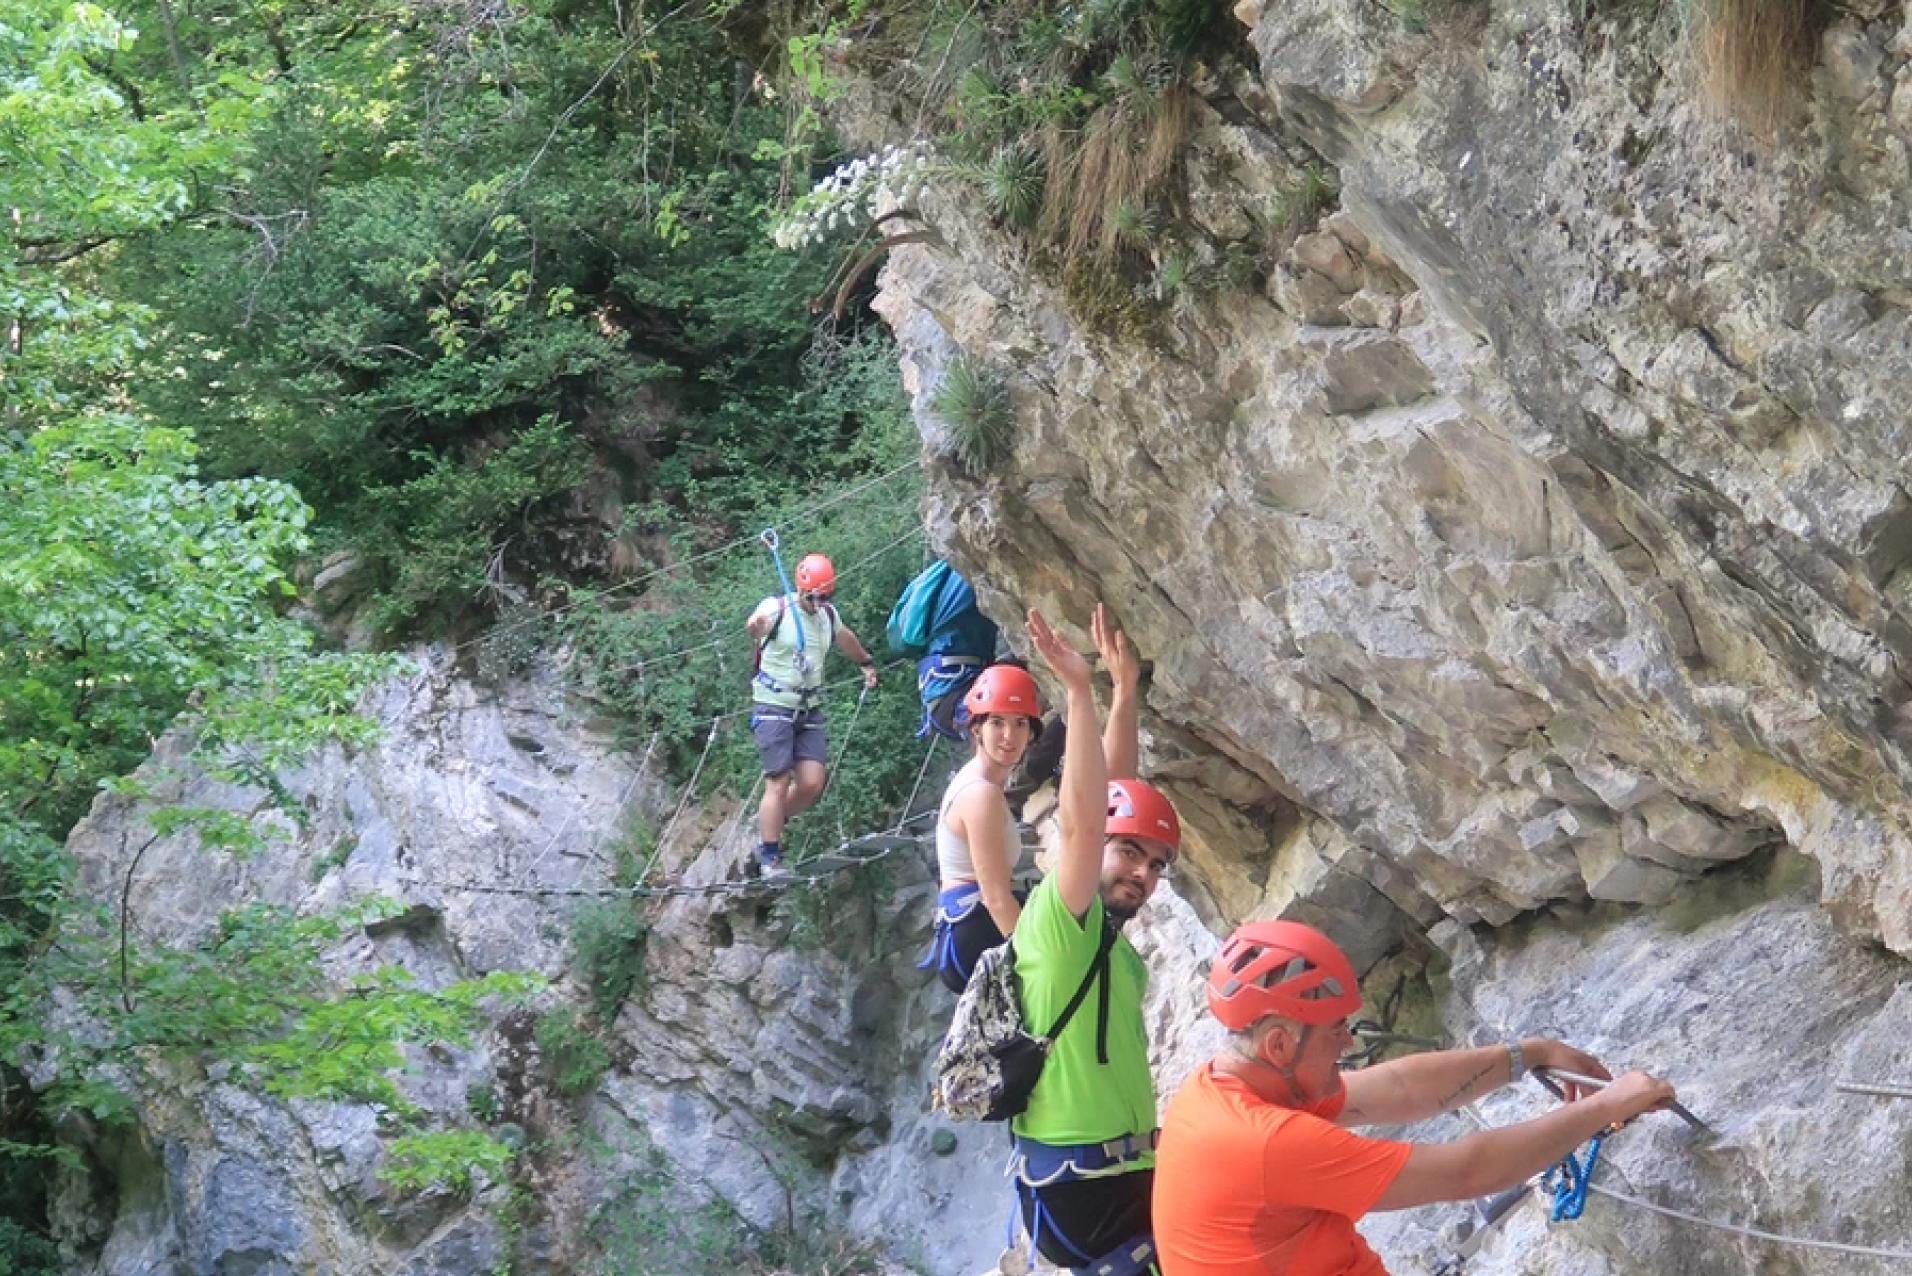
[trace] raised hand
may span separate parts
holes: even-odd
[[[1140,659],[1122,630],[1116,627],[1108,615],[1106,605],[1098,603],[1092,619],[1091,633],[1104,665],[1108,670],[1117,693],[1134,690],[1140,680]]]
[[[1090,670],[1086,661],[1063,637],[1050,627],[1038,610],[1030,609],[1027,615],[1027,630],[1033,647],[1044,662],[1069,692],[1086,691],[1090,685]]]

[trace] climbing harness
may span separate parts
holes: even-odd
[[[984,659],[963,655],[939,654],[925,657],[917,662],[918,691],[922,712],[915,737],[921,739],[935,733],[952,740],[964,740],[968,715],[961,698],[988,663]]]
[[[1129,1135],[1097,1144],[1058,1146],[1019,1137],[1014,1138],[1014,1148],[1005,1174],[1032,1188],[1047,1187],[1058,1183],[1105,1177],[1126,1172],[1133,1162],[1155,1151],[1159,1142],[1160,1130],[1139,1135]]]
[[[1597,1166],[1600,1152],[1605,1135],[1605,1131],[1593,1136],[1587,1146],[1584,1166],[1574,1152],[1568,1152],[1560,1163],[1546,1169],[1541,1178],[1542,1192],[1552,1192],[1552,1201],[1549,1217],[1552,1222],[1577,1220],[1582,1216],[1591,1178]]]
[[[1131,1171],[1126,1166],[1153,1150],[1160,1130],[1141,1136],[1130,1136],[1104,1144],[1073,1148],[1052,1148],[1045,1151],[1104,1164],[1102,1173],[1071,1173],[1069,1162],[1053,1168],[1052,1177],[1041,1184],[1032,1184],[1018,1176],[1017,1205],[1012,1208],[1010,1227],[1012,1234],[1020,1212],[1023,1191],[1027,1189],[1030,1209],[1029,1262],[1033,1268],[1045,1232],[1079,1261],[1070,1265],[1070,1270],[1082,1276],[1139,1276],[1143,1273],[1160,1271],[1155,1265],[1156,1252],[1152,1235],[1134,1236],[1101,1257],[1089,1256],[1056,1225],[1037,1188],[1055,1183],[1114,1177]],[[1026,1140],[1017,1139],[1018,1151],[1011,1163],[1013,1171]]]

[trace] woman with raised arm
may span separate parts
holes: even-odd
[[[1019,830],[1003,791],[1012,771],[1043,730],[1035,680],[1021,667],[998,663],[983,670],[964,699],[973,757],[953,776],[942,798],[936,830],[936,846],[941,883],[934,941],[921,967],[933,967],[944,985],[960,995],[979,956],[1012,933],[1023,901],[1012,882],[1023,855]],[[1092,632],[1113,682],[1110,715],[1102,737],[1112,779],[1133,778],[1139,750],[1137,692],[1140,664],[1127,640],[1098,606]]]

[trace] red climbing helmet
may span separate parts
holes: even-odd
[[[827,592],[833,589],[835,578],[834,566],[827,557],[817,552],[805,556],[798,564],[795,573],[795,585],[799,593]]]
[[[1180,831],[1178,818],[1169,800],[1152,786],[1134,779],[1112,780],[1108,785],[1108,810],[1104,836],[1144,838],[1165,845],[1172,855],[1179,851]]]
[[[996,664],[984,669],[965,696],[963,702],[971,719],[985,715],[1019,715],[1029,717],[1039,730],[1041,713],[1037,686],[1027,671],[1014,665]]]
[[[1361,1001],[1355,976],[1348,959],[1328,937],[1306,924],[1274,920],[1245,923],[1231,934],[1211,966],[1207,993],[1210,1010],[1224,1026],[1237,1031],[1271,1015],[1310,1025],[1325,1025],[1347,1018],[1359,1009]]]

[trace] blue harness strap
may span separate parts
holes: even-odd
[[[948,715],[939,712],[951,696],[961,696],[975,680],[986,663],[979,658],[938,653],[922,659],[917,664],[919,695],[923,710],[915,738],[925,738],[932,732],[945,738],[960,741],[966,739],[963,729],[968,719],[967,707],[959,702]]]
[[[1160,1133],[1159,1129],[1143,1134],[1131,1134],[1099,1144],[1075,1145],[1054,1145],[1016,1136],[1008,1173],[1022,1184],[1035,1188],[1124,1172],[1124,1166],[1156,1150]]]
[[[981,904],[980,886],[972,881],[940,892],[938,909],[931,945],[915,969],[941,971],[946,968],[954,970],[961,980],[966,983],[972,971],[961,970],[952,929],[973,913]]]

